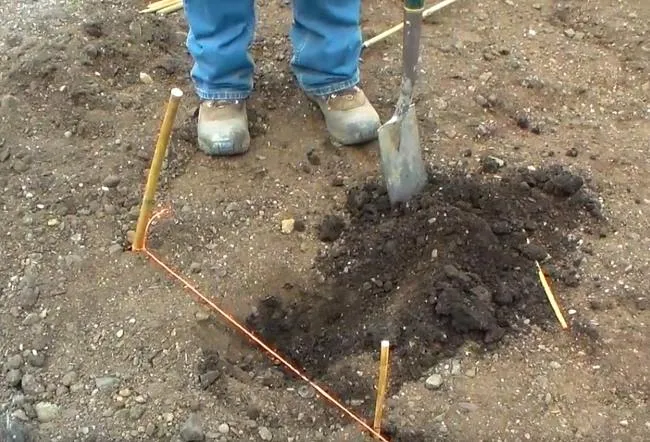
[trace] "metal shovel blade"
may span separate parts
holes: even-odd
[[[406,202],[415,194],[421,191],[427,182],[427,175],[424,161],[421,154],[418,124],[414,105],[411,105],[401,119],[396,116],[380,127],[378,133],[382,171],[391,203]]]

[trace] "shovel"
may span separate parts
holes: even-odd
[[[403,73],[399,98],[393,115],[390,120],[380,127],[378,133],[382,170],[386,184],[389,198],[391,203],[406,202],[423,188],[427,181],[427,174],[420,147],[419,131],[415,109],[412,99],[418,61],[422,19],[423,20],[424,0],[404,0],[403,66]]]

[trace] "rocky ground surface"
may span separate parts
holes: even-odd
[[[396,441],[537,440],[644,441],[650,439],[647,271],[649,264],[650,7],[644,0],[489,0],[478,3],[461,0],[429,18],[423,32],[421,78],[416,99],[430,179],[426,191],[409,206],[390,208],[378,175],[377,145],[344,149],[329,142],[321,116],[296,88],[289,68],[291,11],[286,1],[259,1],[259,32],[252,50],[257,61],[256,90],[249,107],[253,145],[245,157],[215,160],[199,154],[194,141],[196,101],[187,75],[192,63],[184,47],[187,28],[182,12],[167,17],[136,13],[145,2],[39,0],[0,4],[0,206],[3,231],[0,253],[0,441],[237,441],[365,441],[357,426],[226,325],[222,317],[199,305],[182,285],[145,256],[128,251],[147,170],[170,87],[181,87],[185,94],[161,180],[159,203],[174,213],[152,228],[149,248],[226,311],[255,331],[366,420],[373,415],[379,341],[391,340],[392,369],[384,432]],[[385,121],[391,115],[399,82],[401,49],[399,34],[363,53],[363,86]],[[401,20],[399,1],[375,0],[363,4],[363,33],[370,37]],[[571,326],[563,332],[554,317],[535,271],[540,262]]]

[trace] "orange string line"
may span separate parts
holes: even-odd
[[[172,269],[153,253],[147,249],[147,238],[150,226],[158,218],[170,212],[169,208],[154,213],[148,222],[145,230],[143,252],[152,260],[183,285],[203,302],[209,306],[233,326],[245,335],[274,358],[284,365],[288,369],[307,383],[323,397],[346,415],[362,426],[366,430],[381,441],[386,442],[390,442],[362,419],[347,408],[317,384],[309,379],[309,378],[256,336],[244,326],[239,323],[236,319],[219,307],[204,295],[187,280]]]

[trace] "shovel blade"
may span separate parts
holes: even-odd
[[[406,202],[426,185],[427,175],[425,166],[420,147],[419,132],[415,109],[412,105],[402,119],[392,119],[380,127],[378,133],[382,170],[391,203]]]

